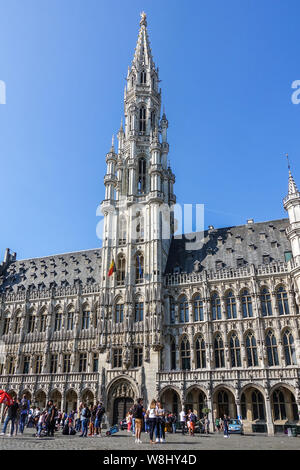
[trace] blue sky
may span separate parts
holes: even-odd
[[[123,94],[127,69],[131,62],[137,38],[140,12],[145,9],[148,17],[148,29],[155,62],[159,65],[163,100],[169,122],[170,162],[176,177],[175,192],[180,203],[205,203],[205,225],[225,226],[243,224],[248,217],[260,221],[286,217],[281,202],[287,191],[287,169],[284,154],[289,152],[294,176],[300,186],[300,106],[291,103],[292,81],[300,79],[299,60],[300,30],[299,26],[300,4],[298,0],[223,0],[207,1],[131,0],[127,2],[119,0],[0,0],[0,80],[6,81],[7,103],[0,106],[1,212],[0,250],[2,258],[6,246],[16,251],[19,259],[98,247],[100,243],[96,236],[96,208],[104,196],[105,155],[110,146],[112,133],[118,130],[123,110]]]

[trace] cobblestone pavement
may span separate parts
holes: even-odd
[[[179,433],[166,435],[166,443],[150,445],[148,434],[142,433],[142,444],[135,444],[134,437],[126,431],[121,431],[113,436],[93,437],[81,438],[77,435],[73,436],[63,436],[60,431],[55,433],[55,438],[46,437],[39,439],[33,436],[33,429],[26,429],[23,436],[19,435],[11,438],[8,435],[4,436],[0,436],[0,450],[91,450],[131,450],[135,449],[148,450],[186,451],[199,450],[253,450],[300,449],[300,437],[289,437],[285,435],[278,435],[273,437],[262,435],[244,435],[246,436],[232,435],[229,439],[225,439],[222,434],[199,435],[195,435],[195,437],[183,436]]]

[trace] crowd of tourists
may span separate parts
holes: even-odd
[[[55,403],[49,399],[45,408],[32,407],[28,398],[24,394],[21,399],[14,398],[11,404],[7,405],[4,411],[4,423],[1,435],[5,435],[10,422],[10,437],[19,434],[23,434],[25,427],[35,429],[36,439],[47,436],[54,437],[54,431],[61,431],[65,435],[74,435],[78,433],[79,437],[101,437],[102,423],[106,410],[101,402],[94,404],[80,403],[78,410],[73,410],[68,413],[59,411]],[[126,415],[125,425],[127,429],[135,438],[135,443],[140,444],[142,431],[149,435],[150,444],[166,443],[166,433],[175,433],[178,428],[183,435],[187,433],[194,437],[196,425],[198,432],[208,434],[210,423],[208,416],[204,415],[200,420],[191,408],[186,413],[184,406],[179,414],[179,423],[175,413],[166,411],[160,401],[152,400],[148,408],[144,407],[141,397],[132,407]],[[224,418],[216,418],[215,425],[218,432],[224,432],[224,437],[229,437],[228,426],[230,418],[224,414]]]

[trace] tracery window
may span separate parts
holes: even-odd
[[[145,133],[146,129],[146,108],[143,106],[142,105],[139,111],[139,132],[143,134]]]
[[[252,303],[252,299],[247,289],[246,289],[244,290],[243,290],[241,299],[242,303],[242,308],[243,318],[252,317],[253,317]]]
[[[279,315],[287,315],[290,313],[289,310],[289,306],[288,302],[287,293],[285,289],[282,286],[277,289],[277,301],[279,313]]]
[[[175,338],[173,337],[171,337],[170,344],[170,356],[171,370],[176,370],[176,345]]]
[[[115,307],[115,322],[117,323],[121,323],[123,322],[124,314],[124,304],[120,303],[117,303]]]
[[[138,195],[143,194],[146,192],[146,162],[145,158],[141,157],[143,158],[139,158],[138,163],[138,169],[137,188]]]
[[[279,365],[279,361],[277,348],[277,344],[275,336],[271,330],[269,330],[266,335],[266,345],[267,351],[268,365],[271,366],[275,366]]]
[[[122,254],[120,254],[117,259],[117,285],[124,285],[125,281],[125,267],[126,263],[125,256]]]
[[[137,253],[135,257],[136,275],[136,283],[142,283],[144,278],[144,257],[142,253]]]
[[[224,344],[222,338],[220,334],[217,334],[214,341],[215,364],[216,369],[217,368],[221,368],[225,367],[224,347]]]
[[[180,346],[181,356],[181,365],[183,370],[190,370],[191,366],[191,359],[190,355],[191,355],[190,347],[190,343],[187,338],[188,337],[184,337],[181,342],[181,348]]]
[[[212,316],[212,320],[217,320],[221,319],[221,306],[220,299],[217,293],[214,293],[212,296],[211,302]]]
[[[198,369],[202,368],[206,368],[206,359],[205,342],[203,338],[204,337],[199,336],[201,337],[197,337],[195,344],[196,360],[196,368]]]
[[[253,420],[265,420],[265,419],[264,399],[260,391],[256,390],[254,391],[253,391],[251,396],[252,404]]]
[[[227,294],[226,299],[226,304],[227,318],[230,319],[235,318],[237,317],[236,306],[236,301],[234,296],[232,292],[231,291]]]
[[[85,310],[83,311],[82,320],[82,330],[88,329],[90,325],[90,312],[89,310]]]
[[[267,288],[263,288],[261,292],[260,298],[261,300],[262,315],[265,316],[272,316],[272,308],[271,297],[268,289]]]
[[[201,300],[200,295],[198,295],[194,297],[193,302],[193,307],[194,321],[203,321],[204,319],[204,313],[203,300]]]
[[[247,363],[248,367],[257,366],[258,366],[258,362],[257,349],[256,340],[252,332],[250,332],[246,337],[246,347]]]
[[[189,322],[189,307],[187,299],[184,295],[183,297],[180,298],[179,303],[179,320],[182,324],[183,323]]]
[[[283,342],[285,361],[286,365],[295,365],[297,364],[296,357],[296,353],[294,339],[292,333],[288,330],[286,330],[283,335]]]
[[[273,407],[274,421],[280,420],[284,420],[287,418],[286,413],[286,409],[284,396],[283,392],[279,390],[275,390],[273,393],[272,397]]]
[[[241,367],[241,360],[240,345],[238,336],[234,333],[233,333],[230,338],[230,351],[231,363],[231,367]]]

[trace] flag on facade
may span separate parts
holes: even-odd
[[[109,276],[111,276],[116,270],[116,268],[115,263],[113,258],[109,268],[108,275]]]

